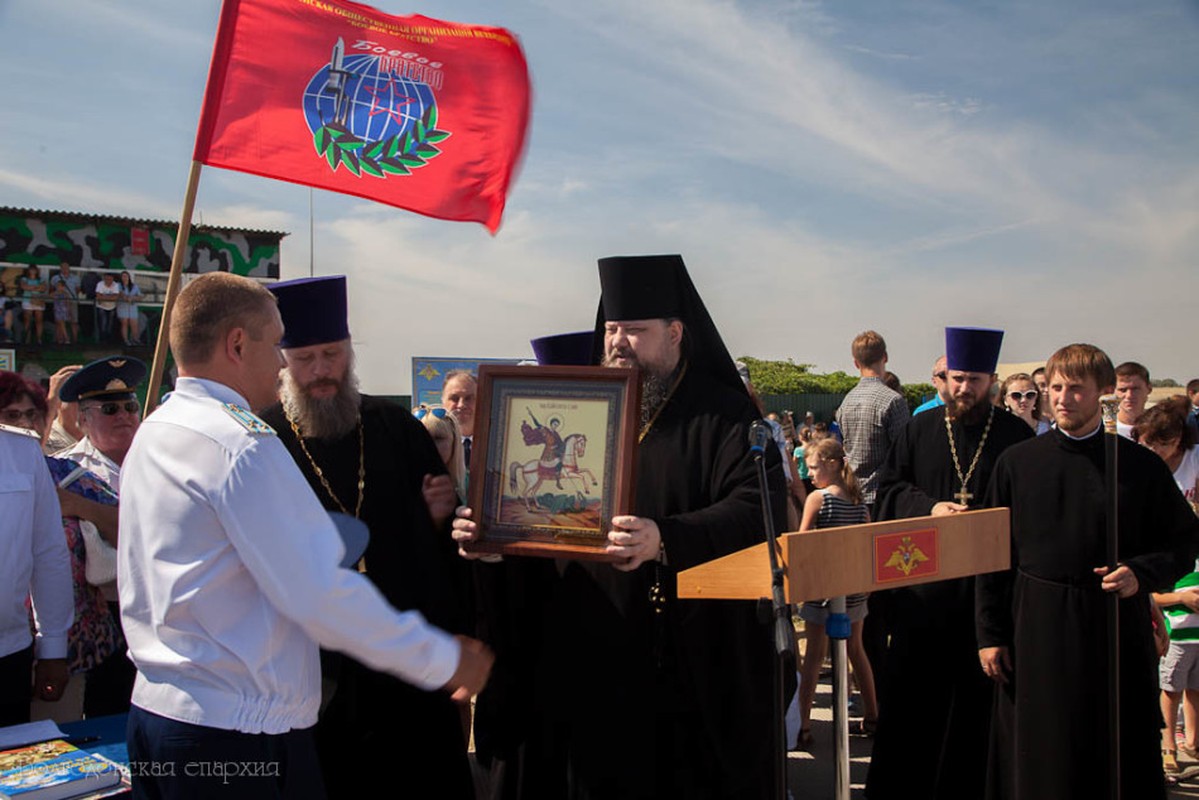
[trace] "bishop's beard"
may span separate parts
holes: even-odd
[[[672,385],[683,362],[680,358],[673,369],[667,369],[642,362],[629,349],[620,353],[620,357],[634,360],[640,371],[641,396],[640,409],[640,424],[643,429],[667,399]],[[613,366],[617,354],[605,355],[601,361],[601,366]]]
[[[288,418],[296,424],[304,437],[331,440],[341,438],[355,429],[359,414],[360,396],[352,362],[348,366],[343,380],[337,383],[337,393],[326,398],[312,398],[296,381],[289,370],[284,369],[280,395],[283,408]]]

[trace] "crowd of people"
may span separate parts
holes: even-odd
[[[408,410],[358,390],[344,276],[261,284],[221,272],[194,279],[179,296],[169,335],[180,378],[161,406],[143,420],[136,393],[147,372],[140,360],[118,354],[54,374],[48,392],[15,373],[0,373],[0,481],[6,598],[0,624],[0,725],[45,712],[65,717],[129,712],[128,743],[135,797],[357,797],[373,793],[378,765],[405,787],[436,787],[437,796],[474,798],[479,780],[493,798],[777,797],[770,753],[811,743],[810,711],[826,653],[830,600],[803,603],[805,655],[799,670],[800,741],[777,740],[770,635],[751,603],[676,598],[677,573],[763,541],[765,507],[779,530],[811,530],[1010,506],[1012,570],[846,597],[848,652],[862,700],[857,733],[874,737],[868,797],[1075,798],[1103,792],[1107,774],[1093,763],[1108,751],[1105,606],[1119,597],[1122,779],[1125,797],[1164,797],[1164,780],[1199,748],[1199,379],[1181,396],[1148,406],[1149,372],[1082,343],[1059,348],[1039,371],[996,378],[1002,331],[951,327],[932,374],[936,395],[913,412],[892,385],[884,337],[867,330],[850,345],[860,380],[827,423],[783,415],[765,459],[769,497],[764,505],[747,432],[763,411],[677,255],[601,259],[598,319],[592,332],[537,340],[538,363],[638,367],[641,386],[633,509],[606,521],[604,561],[481,556],[469,547],[480,528],[466,503],[478,384],[469,371],[446,374],[441,405]],[[1099,396],[1112,390],[1119,396],[1119,560],[1105,557],[1105,460]],[[261,766],[233,776],[183,770],[196,760]],[[358,550],[338,532],[346,516],[366,522],[371,538]],[[1178,746],[1174,734],[1181,703],[1185,735]],[[466,755],[473,734],[477,770]]]
[[[57,344],[80,344],[80,302],[91,306],[93,342],[100,343],[118,342],[127,346],[141,343],[143,318],[139,308],[142,292],[133,275],[129,271],[96,273],[91,270],[80,274],[66,262],[61,262],[58,269],[46,277],[39,266],[29,265],[10,286],[0,285],[0,302],[3,306],[0,331],[0,341],[42,345],[46,340],[47,309],[53,325],[53,342]]]
[[[867,797],[1084,797],[1106,791],[1107,772],[1095,769],[1092,754],[1110,752],[1107,723],[1106,649],[1102,591],[1121,596],[1121,761],[1124,796],[1163,796],[1163,779],[1180,775],[1179,755],[1196,762],[1199,685],[1198,639],[1199,578],[1194,570],[1198,449],[1199,380],[1146,410],[1152,383],[1144,366],[1130,361],[1113,368],[1105,353],[1087,344],[1062,347],[1036,372],[996,376],[1002,331],[951,328],[946,331],[946,352],[932,366],[936,396],[908,415],[885,390],[886,349],[882,338],[870,330],[853,341],[852,353],[862,379],[836,412],[841,432],[810,434],[811,417],[794,434],[795,458],[804,458],[824,441],[844,441],[846,472],[855,476],[854,493],[872,484],[874,520],[954,514],[995,505],[1012,507],[1012,571],[875,592],[864,605],[865,658],[854,661],[859,610],[849,648],[863,702],[858,731],[875,734],[866,788]],[[1105,564],[1103,457],[1099,397],[1113,391],[1118,400],[1120,560],[1114,570]],[[805,613],[807,626],[803,680],[819,676],[824,657],[822,618]],[[812,690],[801,690],[800,748],[811,744],[807,723]],[[1187,723],[1181,745],[1174,744],[1179,703]],[[1160,681],[1161,703],[1149,702]],[[935,765],[913,773],[912,764]]]

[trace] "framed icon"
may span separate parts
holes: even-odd
[[[479,527],[479,538],[465,548],[474,552],[616,561],[604,553],[611,517],[632,512],[640,386],[636,369],[594,367],[481,365],[470,481],[470,503]]]

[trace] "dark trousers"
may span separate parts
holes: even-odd
[[[128,716],[127,745],[135,800],[204,800],[208,798],[235,798],[239,800],[324,800],[325,794],[311,729],[295,730],[282,734],[250,734],[201,726],[168,719],[132,705]],[[362,766],[346,764],[348,770]]]
[[[28,722],[30,718],[30,711],[32,676],[33,645],[25,649],[0,658],[0,727]]]
[[[108,341],[113,337],[114,322],[116,318],[116,310],[105,310],[97,307],[95,312],[96,316],[96,341],[101,344]]]

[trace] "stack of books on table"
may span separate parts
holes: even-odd
[[[68,798],[101,798],[117,794],[128,789],[128,776],[117,764],[99,755],[80,750],[60,737],[0,750],[0,798],[7,800],[64,800]]]

